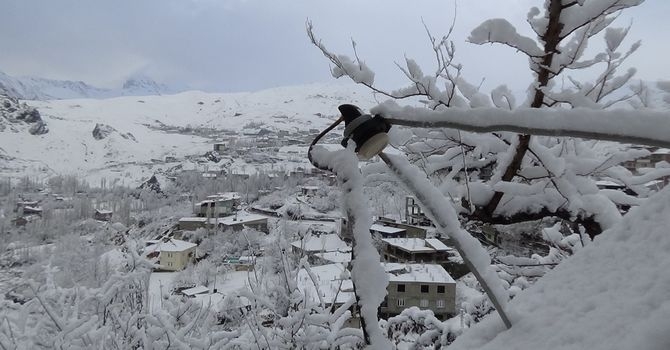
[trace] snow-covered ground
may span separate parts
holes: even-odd
[[[513,327],[506,331],[500,319],[495,313],[460,336],[449,349],[604,349],[630,349],[661,350],[670,349],[670,318],[670,260],[670,215],[670,187],[666,189],[640,207],[633,209],[620,223],[598,236],[595,241],[548,273],[534,285],[520,293],[508,304],[507,311],[512,319]]]
[[[375,104],[371,93],[353,84],[312,84],[303,86],[283,87],[251,93],[209,93],[190,91],[174,95],[152,96],[130,96],[106,99],[83,99],[40,101],[28,101],[29,105],[37,107],[49,129],[48,133],[36,136],[25,132],[0,132],[0,154],[9,158],[0,175],[19,177],[27,175],[44,179],[57,174],[71,174],[84,175],[94,184],[104,177],[109,184],[116,180],[127,185],[132,185],[156,172],[178,165],[186,156],[203,154],[212,150],[215,140],[223,138],[226,133],[233,137],[257,131],[262,128],[275,131],[284,130],[291,134],[299,131],[306,132],[311,129],[322,129],[336,119],[338,104],[353,103],[367,109]],[[97,141],[92,134],[96,124],[104,124],[113,128],[106,138]],[[233,167],[251,172],[253,165],[234,162]],[[166,156],[176,157],[177,163],[164,163]]]
[[[161,295],[167,295],[173,287],[174,282],[181,272],[153,272],[150,277],[149,288],[149,301],[151,310],[154,311],[161,307]],[[254,272],[242,271],[225,271],[227,272],[218,274],[214,288],[222,295],[230,293],[235,293],[249,288],[248,280],[249,274]]]

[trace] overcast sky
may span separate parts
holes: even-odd
[[[0,16],[0,71],[17,76],[27,75],[58,79],[81,80],[102,87],[119,87],[127,77],[142,74],[171,85],[180,85],[208,91],[251,91],[277,86],[330,81],[329,62],[309,42],[305,32],[305,20],[311,18],[317,34],[329,48],[340,53],[352,54],[350,38],[356,39],[359,54],[376,73],[378,84],[391,88],[399,87],[405,81],[393,62],[401,62],[404,56],[415,58],[429,71],[432,55],[422,24],[422,17],[435,36],[446,33],[454,15],[454,0],[399,1],[395,0],[179,0],[58,0],[3,0]],[[522,33],[531,33],[524,19],[530,6],[540,6],[545,0],[459,0],[453,37],[457,49],[457,60],[464,64],[465,76],[475,83],[486,77],[484,88],[506,83],[516,90],[523,90],[531,79],[525,58],[509,48],[473,45],[466,42],[469,31],[485,19],[503,17],[516,24]],[[670,56],[667,40],[670,29],[670,0],[648,0],[639,7],[625,11],[615,24],[619,26],[633,25],[627,44],[641,38],[643,45],[629,62],[638,69],[638,77],[647,80],[670,79],[667,63]],[[590,45],[594,49],[600,42]]]

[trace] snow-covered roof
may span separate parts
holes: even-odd
[[[438,251],[445,251],[451,249],[443,243],[443,242],[438,239],[434,238],[429,238],[425,239],[425,241],[427,245],[429,245]]]
[[[670,149],[666,148],[660,148],[653,152],[651,153],[653,154],[670,154]]]
[[[315,303],[319,303],[320,301],[315,284],[318,286],[318,292],[320,292],[321,298],[326,304],[338,304],[343,303],[354,297],[353,292],[353,284],[349,276],[349,272],[345,269],[344,265],[338,263],[311,267],[310,269],[315,280],[313,281],[306,269],[301,269],[298,273],[298,278],[297,285],[301,293],[306,295],[308,299]]]
[[[371,231],[374,231],[382,233],[395,234],[407,231],[405,229],[377,224],[373,224],[370,228]]]
[[[229,226],[243,224],[256,221],[267,219],[267,216],[245,212],[238,212],[237,214],[219,218],[211,218],[210,221],[211,224],[221,224],[225,226]]]
[[[220,224],[225,226],[229,226],[243,224],[260,220],[267,219],[267,216],[256,214],[244,212],[238,212],[238,215],[232,215],[224,217],[217,218],[195,217],[183,217],[179,219],[179,222],[199,222],[203,223],[208,222],[212,225],[216,225]]]
[[[185,241],[174,239],[170,239],[167,241],[161,241],[158,243],[150,245],[145,248],[145,253],[156,252],[182,252],[197,246],[197,244]]]
[[[241,199],[241,195],[237,192],[220,192],[213,195],[209,195],[205,198],[211,199],[220,200],[230,200]]]
[[[383,263],[384,268],[389,276],[389,281],[396,282],[407,282],[430,283],[455,283],[454,279],[449,274],[440,264],[416,264],[394,263]]]
[[[333,233],[334,234],[322,234],[318,236],[309,236],[305,239],[292,242],[291,245],[293,246],[309,252],[324,252],[337,251],[346,252],[352,250],[338,235]]]
[[[445,251],[450,249],[437,239],[407,238],[385,238],[381,240],[385,242],[385,243],[396,247],[409,252],[432,252]]]
[[[207,221],[209,219],[205,217],[183,217],[179,219],[179,222],[201,222],[203,223]]]
[[[334,263],[347,263],[351,261],[351,252],[329,251],[331,252],[325,252],[315,253],[314,256],[318,257],[324,260]]]
[[[182,291],[181,293],[187,296],[193,296],[197,294],[202,294],[207,293],[209,292],[209,288],[200,285],[195,287],[183,290]]]

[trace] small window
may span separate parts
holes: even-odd
[[[397,304],[400,308],[401,307],[405,306],[405,300],[404,298],[401,298],[397,299]]]
[[[403,284],[398,284],[397,287],[397,292],[401,292],[404,293],[405,291],[405,285]]]
[[[426,308],[427,306],[428,308],[429,303],[430,302],[426,299],[421,299],[420,302],[420,307]]]
[[[421,285],[421,287],[420,285],[421,293],[429,293],[429,285]]]
[[[445,293],[445,286],[441,285],[439,286],[437,286],[437,293],[441,293],[441,294]]]
[[[445,308],[445,301],[443,300],[437,300],[436,303],[437,308]]]

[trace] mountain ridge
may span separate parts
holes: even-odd
[[[68,99],[91,98],[97,99],[118,97],[123,96],[134,96],[157,95],[171,94],[183,91],[183,90],[170,87],[164,84],[159,83],[148,77],[143,75],[137,75],[129,77],[119,88],[102,88],[94,86],[82,81],[64,80],[51,79],[38,77],[14,77],[0,71],[0,94],[4,94],[10,97],[23,100],[55,100]]]

